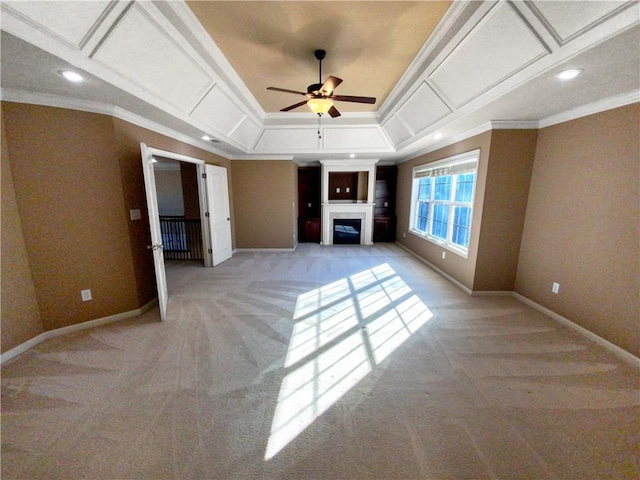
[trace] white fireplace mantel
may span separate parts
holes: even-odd
[[[373,226],[375,187],[375,166],[379,159],[350,159],[348,160],[320,160],[322,173],[321,178],[322,220],[322,245],[333,245],[333,220],[337,218],[342,219],[361,219],[361,245],[373,245]],[[367,194],[366,201],[350,202],[352,203],[329,201],[329,172],[368,172]]]

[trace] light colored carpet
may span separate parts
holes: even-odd
[[[213,270],[190,264],[169,264],[169,321],[159,323],[157,312],[45,342],[2,367],[2,478],[91,479],[255,479],[484,479],[563,479],[638,478],[639,373],[604,350],[509,297],[476,298],[468,296],[393,244],[324,247],[303,243],[295,253],[239,253]]]

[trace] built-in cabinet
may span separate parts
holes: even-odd
[[[321,223],[320,219],[321,211],[321,171],[320,167],[300,167],[298,170],[298,228],[299,242],[303,242],[320,243],[321,235]]]
[[[321,193],[322,173],[320,167],[309,166],[298,168],[298,234],[299,242],[320,243],[322,238],[322,227],[321,216],[322,206]],[[393,166],[377,166],[375,174],[375,202],[373,224],[373,242],[395,242],[396,222],[396,201],[397,167]],[[345,205],[366,201],[367,172],[332,172],[327,176],[328,184],[328,198],[335,208],[345,201]]]
[[[374,242],[391,242],[395,241],[396,222],[396,216],[395,212],[396,202],[397,166],[377,166],[376,171],[375,199],[374,220],[374,227],[373,238]]]

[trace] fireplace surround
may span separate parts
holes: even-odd
[[[373,226],[375,183],[375,166],[378,160],[359,159],[357,160],[320,160],[322,173],[321,179],[322,205],[322,226],[321,231],[322,245],[333,245],[334,219],[352,220],[360,220],[361,227],[360,234],[360,245],[373,245]],[[330,200],[329,189],[329,177],[332,172],[351,172],[366,173],[367,184],[356,200]]]

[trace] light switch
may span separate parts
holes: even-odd
[[[86,290],[81,290],[81,295],[82,301],[87,301],[92,300],[92,296],[91,291],[90,289],[84,289]]]

